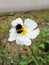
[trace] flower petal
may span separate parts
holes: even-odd
[[[30,46],[31,44],[31,40],[29,38],[25,37],[17,37],[16,39],[16,43],[22,45]]]
[[[17,26],[15,25],[19,24],[23,25],[23,22],[21,18],[17,18],[16,20],[13,20],[11,24],[13,25],[11,26]]]
[[[39,32],[39,28],[38,28],[34,30],[29,32],[27,36],[28,37],[31,39],[32,39],[36,38],[39,34],[40,30]]]
[[[16,38],[16,31],[13,27],[12,29],[11,27],[9,37],[8,41],[14,41]]]
[[[37,27],[37,23],[33,20],[28,18],[26,20],[25,18],[24,27],[25,25],[28,29],[32,30],[36,28]]]

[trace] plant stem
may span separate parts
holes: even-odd
[[[35,64],[38,65],[39,65],[37,61],[37,59],[35,55],[31,46],[29,46],[30,49],[33,55],[32,58]]]
[[[11,65],[13,65],[13,60],[11,60]]]
[[[2,65],[4,65],[4,61],[2,61]]]

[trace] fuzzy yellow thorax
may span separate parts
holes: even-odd
[[[22,28],[23,32],[20,34],[25,35],[27,34],[27,28]]]
[[[15,31],[20,34],[25,35],[27,34],[27,28],[22,28],[18,30]]]

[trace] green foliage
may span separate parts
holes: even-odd
[[[2,61],[5,63],[10,63],[11,61],[12,60],[5,56],[2,56]]]
[[[26,61],[22,61],[21,60],[20,65],[27,65],[29,63]]]

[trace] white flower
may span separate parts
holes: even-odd
[[[30,18],[25,19],[24,24],[21,18],[19,18],[17,19],[12,21],[11,26],[12,24],[12,28],[10,30],[9,39],[7,40],[12,41],[16,40],[16,43],[22,45],[30,46],[31,44],[31,39],[34,39],[38,36],[39,32],[39,28],[37,28],[37,24],[34,20],[28,19]]]

